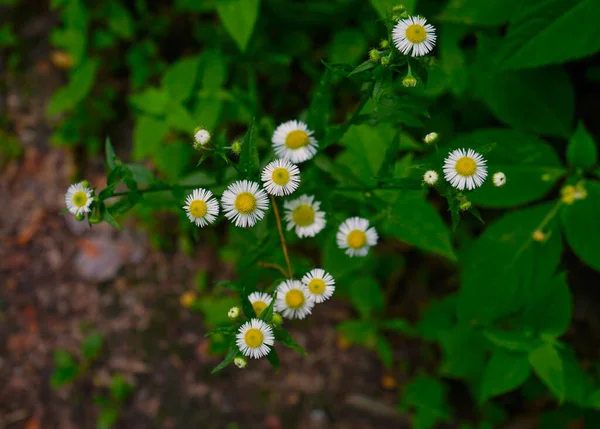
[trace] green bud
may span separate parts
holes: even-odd
[[[377,63],[381,57],[381,52],[376,49],[371,49],[369,52],[369,58],[372,62]]]
[[[409,73],[402,81],[402,85],[405,87],[415,87],[417,84],[417,79],[415,78]]]
[[[393,15],[391,18],[392,21],[397,23],[400,19],[400,16],[396,15]]]
[[[231,151],[235,154],[238,155],[240,154],[242,149],[242,145],[239,141],[235,141],[232,145],[231,147]]]
[[[395,14],[400,14],[406,11],[406,7],[402,4],[398,4],[392,8],[392,12]]]
[[[86,180],[84,180],[80,182],[81,185],[86,188],[89,188],[90,185],[88,181]]]
[[[472,203],[471,202],[467,200],[463,200],[460,204],[459,207],[461,211],[466,211],[470,209],[472,205]]]
[[[383,49],[387,49],[389,47],[389,43],[387,39],[382,39],[380,43],[380,47]]]
[[[277,313],[274,313],[272,318],[272,322],[274,326],[279,326],[282,324],[283,320],[281,315]]]
[[[82,213],[80,213],[75,215],[76,220],[81,221],[83,221],[85,219],[85,215]]]
[[[390,61],[388,57],[382,57],[381,59],[381,63],[384,67],[389,65]]]

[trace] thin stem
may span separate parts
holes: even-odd
[[[289,275],[288,276],[289,280],[293,278],[293,274],[287,250],[287,248],[282,228],[281,221],[277,204],[273,195],[270,195],[271,201],[274,209],[274,213],[276,218],[278,230],[280,238],[282,248],[286,262],[288,270]]]
[[[283,274],[283,276],[287,278],[288,277],[288,273],[286,273],[285,269],[279,265],[274,263],[266,262],[262,261],[258,261],[258,265],[267,268],[271,268],[275,269],[279,271]]]

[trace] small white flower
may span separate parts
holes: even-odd
[[[223,194],[221,202],[225,216],[239,227],[251,227],[264,217],[265,212],[268,208],[268,197],[264,190],[260,189],[258,183],[245,180],[235,182],[228,187]]]
[[[274,132],[272,139],[274,150],[279,157],[297,164],[310,159],[316,154],[318,146],[317,141],[312,137],[313,131],[309,130],[306,124],[300,121],[292,120],[287,122],[280,124]]]
[[[422,56],[430,52],[435,45],[436,39],[435,29],[431,24],[427,24],[426,18],[421,17],[409,17],[406,19],[400,20],[395,26],[392,32],[392,35],[396,48],[405,55],[409,54],[414,57]]]
[[[335,281],[330,274],[319,268],[315,268],[308,273],[302,278],[302,282],[307,288],[309,292],[313,297],[316,304],[321,303],[330,298],[333,294],[335,290]]]
[[[287,222],[287,230],[295,229],[296,234],[300,237],[313,237],[321,231],[326,226],[325,212],[320,211],[320,202],[314,200],[314,196],[303,195],[298,198],[284,203],[285,215],[285,219]]]
[[[238,307],[232,307],[228,312],[228,317],[231,319],[235,319],[239,317],[240,313],[240,308]]]
[[[274,338],[273,329],[268,324],[261,320],[256,318],[252,318],[241,326],[238,331],[236,343],[242,354],[256,359],[266,356],[270,351],[274,343]]]
[[[205,189],[200,188],[194,190],[186,199],[184,208],[186,212],[188,219],[199,227],[203,227],[214,222],[219,213],[219,205],[217,200],[213,196],[212,192]]]
[[[291,319],[303,319],[309,314],[310,314],[315,303],[312,294],[309,292],[307,287],[298,280],[286,280],[277,287],[277,296],[275,304],[275,308],[277,312],[282,314],[282,316]]]
[[[234,363],[238,368],[242,369],[246,367],[247,365],[247,361],[243,356],[239,356],[234,358]]]
[[[268,294],[263,292],[252,292],[248,297],[251,304],[257,317],[259,317],[264,310],[270,305],[272,301],[272,297]]]
[[[268,193],[277,196],[288,195],[292,193],[298,188],[300,181],[300,173],[298,167],[287,160],[278,159],[268,164],[263,170],[261,177],[264,187]]]
[[[439,135],[435,132],[430,132],[432,133],[428,133],[423,139],[423,140],[426,144],[430,144],[438,140]]]
[[[351,257],[358,256],[367,256],[370,247],[377,245],[378,235],[374,227],[369,228],[369,221],[363,218],[357,217],[352,217],[343,222],[340,226],[336,236],[338,247],[341,249],[346,249],[345,253]]]
[[[493,185],[497,187],[502,187],[506,182],[506,177],[504,173],[502,172],[496,172],[492,177]]]
[[[210,140],[211,139],[211,135],[207,130],[200,128],[195,131],[194,138],[197,145],[203,146],[207,144]]]
[[[67,209],[74,215],[82,215],[91,211],[90,206],[93,201],[93,191],[89,188],[84,186],[80,183],[72,184],[68,189],[65,195],[65,201]]]
[[[444,163],[443,169],[446,180],[454,187],[460,190],[466,189],[471,190],[482,185],[487,176],[487,169],[486,162],[480,154],[471,149],[456,149],[449,154]]]
[[[428,170],[430,171],[426,171],[423,177],[424,182],[429,185],[432,186],[436,184],[438,180],[439,177],[437,172],[433,170]]]

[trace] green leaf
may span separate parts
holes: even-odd
[[[275,339],[280,342],[286,346],[295,350],[302,355],[304,356],[308,355],[304,348],[296,343],[288,331],[287,331],[281,327],[277,327],[275,330]]]
[[[115,167],[118,160],[118,159],[115,153],[109,137],[107,137],[105,141],[105,155],[106,163],[109,169],[109,170],[113,170]]]
[[[473,25],[495,26],[508,22],[510,18],[514,16],[515,12],[522,4],[521,0],[450,0],[439,18],[444,21],[463,24]]]
[[[108,224],[117,229],[122,230],[123,228],[114,218],[113,216],[108,209],[105,208],[102,212],[103,216],[103,220],[107,222]]]
[[[413,330],[408,321],[404,319],[391,319],[385,321],[381,323],[380,328],[384,330],[387,330],[401,332],[407,334],[412,334]]]
[[[82,353],[85,359],[89,361],[93,360],[97,358],[102,348],[104,340],[102,335],[98,332],[94,332],[85,338],[82,344]]]
[[[169,95],[165,90],[157,88],[149,87],[142,92],[131,94],[129,97],[129,102],[134,106],[144,112],[156,115],[163,115],[167,110],[167,105],[169,101]]]
[[[362,318],[367,319],[371,317],[376,313],[380,313],[383,311],[385,304],[385,298],[379,285],[372,276],[362,276],[357,278],[350,283],[350,299]]]
[[[328,124],[328,119],[330,111],[330,87],[331,73],[327,68],[323,74],[318,85],[313,92],[312,99],[307,115],[307,123],[310,129],[320,134],[325,132]]]
[[[126,40],[131,39],[135,31],[135,25],[132,17],[128,10],[118,1],[111,1],[107,4],[108,14],[107,12],[108,18],[107,23],[111,31]]]
[[[268,323],[272,321],[274,311],[274,307],[277,297],[277,293],[276,291],[273,295],[271,302],[267,308],[260,313],[259,319],[260,319]]]
[[[90,58],[76,69],[72,74],[67,84],[56,91],[51,98],[46,109],[48,115],[56,115],[65,111],[72,109],[89,94],[92,88],[99,65],[99,59]]]
[[[354,343],[362,345],[366,347],[375,347],[378,335],[377,331],[377,327],[375,323],[370,321],[354,320],[347,320],[337,325],[337,329],[342,335],[344,339],[351,343]]]
[[[426,251],[436,253],[453,261],[457,259],[452,247],[449,230],[442,220],[439,214],[426,200],[423,192],[402,191],[397,194],[397,201],[393,206],[387,220],[382,227],[383,232],[387,235],[393,236],[412,245],[416,246]]]
[[[541,334],[547,336],[558,337],[565,333],[570,325],[573,305],[573,301],[569,287],[564,272],[548,280],[542,276],[538,281],[534,281],[528,288],[524,288],[524,309],[523,322],[529,326],[533,327]],[[550,313],[553,317],[547,317]]]
[[[258,174],[259,168],[259,157],[256,143],[255,126],[254,121],[253,121],[245,134],[242,145],[242,151],[240,155],[240,167],[246,174],[246,178],[253,179]]]
[[[501,347],[509,351],[518,352],[518,351],[525,352],[529,352],[536,346],[536,342],[533,337],[522,332],[515,332],[505,331],[494,328],[489,328],[484,331],[484,336],[493,344],[499,347]]]
[[[274,347],[271,347],[271,351],[267,354],[266,358],[271,364],[277,373],[279,369],[280,362],[279,357]]]
[[[395,165],[396,160],[400,145],[401,133],[400,131],[397,131],[394,137],[390,141],[389,145],[386,149],[385,155],[383,161],[379,170],[377,176],[380,182],[385,179],[389,179],[393,176]],[[400,180],[411,180],[409,179],[397,179]],[[420,188],[420,182],[419,185]]]
[[[381,360],[386,368],[391,368],[393,363],[393,351],[390,342],[386,339],[384,335],[380,334],[377,337],[376,350]]]
[[[118,419],[119,415],[119,409],[113,406],[109,406],[102,409],[97,419],[97,429],[109,429],[115,424]]]
[[[596,0],[544,0],[528,3],[526,7],[512,19],[503,43],[503,49],[497,54],[497,64],[506,69],[529,68],[575,60],[592,54],[600,50],[600,40],[597,36],[597,24],[600,20],[600,9]],[[566,34],[571,34],[573,28],[577,28],[577,37],[565,37]]]
[[[600,213],[600,182],[592,181],[587,181],[584,185],[587,195],[585,199],[581,200],[576,200],[570,205],[565,205],[562,210],[562,221],[567,241],[577,256],[584,262],[596,270],[600,272],[600,222],[598,222],[598,213]]]
[[[228,336],[234,333],[238,328],[235,326],[228,324],[227,325],[217,326],[214,328],[205,333],[204,337],[208,337],[217,334],[224,334],[222,335]]]
[[[168,68],[163,76],[162,81],[163,88],[169,93],[171,98],[175,101],[184,101],[190,97],[194,88],[198,71],[199,61],[199,57],[192,57],[179,60]]]
[[[58,388],[74,380],[77,376],[79,372],[77,362],[71,354],[64,350],[56,350],[54,353],[54,363],[56,367],[51,377],[50,383],[53,388]]]
[[[224,360],[211,371],[211,374],[215,374],[223,369],[233,361],[235,357],[239,354],[239,350],[235,344],[231,344],[227,354]]]
[[[407,0],[400,2],[396,0],[370,0],[371,5],[376,11],[380,18],[385,19],[392,17],[392,8],[400,3],[404,5],[409,13],[411,13],[414,11],[417,0]]]
[[[530,365],[527,354],[510,352],[498,348],[493,353],[485,368],[481,382],[481,386],[479,394],[481,403],[490,398],[514,390],[526,381],[530,373]]]
[[[12,46],[16,44],[18,39],[17,38],[17,37],[12,30],[12,28],[7,24],[3,24],[5,25],[0,25],[0,46]]]
[[[256,317],[254,309],[248,297],[251,292],[252,294],[252,290],[249,286],[245,285],[243,287],[242,293],[240,294],[242,310],[245,316],[249,319]]]
[[[553,394],[557,396],[561,403],[565,397],[565,380],[562,361],[559,354],[552,344],[545,344],[529,352],[529,361],[534,371],[542,381],[550,390]]]
[[[371,60],[367,60],[362,63],[358,66],[353,69],[348,75],[348,77],[349,77],[355,74],[361,73],[361,72],[369,70],[377,66],[377,64]]]
[[[588,170],[595,166],[597,161],[598,155],[597,148],[595,142],[582,123],[580,122],[578,125],[576,130],[569,142],[567,149],[567,160],[570,166],[583,169]]]
[[[513,127],[524,131],[551,136],[568,137],[572,131],[575,104],[574,90],[568,75],[562,68],[554,67],[541,69],[504,72],[498,72],[494,69],[482,69],[477,72],[477,92],[490,109],[499,120]]]
[[[556,217],[558,206],[552,202],[505,215],[504,217],[490,226],[486,230],[463,256],[462,283],[458,298],[457,313],[459,320],[469,323],[488,324],[518,310],[525,298],[525,287],[538,281],[549,280],[559,263],[562,246],[559,227]],[[542,242],[534,241],[532,235],[538,228],[543,230],[549,238]]]
[[[169,105],[167,116],[166,119],[168,125],[184,133],[192,134],[195,127],[196,123],[192,116],[185,107],[178,103],[174,102]]]
[[[481,187],[469,193],[469,199],[477,205],[488,207],[510,207],[527,203],[543,197],[551,190],[553,186],[566,172],[552,147],[543,141],[533,136],[516,131],[503,129],[485,129],[462,135],[452,140],[443,152],[445,157],[447,152],[459,148],[471,148],[481,153],[484,149],[493,143],[494,147],[489,153],[483,155],[487,162],[488,168],[488,178]],[[500,188],[493,186],[491,175],[499,171],[505,173],[507,179],[505,185]]]
[[[449,411],[447,408],[445,397],[445,388],[441,381],[424,374],[420,374],[413,380],[405,385],[401,400],[401,406],[404,408],[408,407],[417,409],[413,425],[413,429],[430,429],[437,421],[447,421],[449,417]]]
[[[443,362],[440,368],[440,372],[445,376],[461,379],[472,380],[476,380],[480,379],[484,366],[485,355],[488,345],[483,337],[481,332],[468,325],[462,324],[457,324],[449,330],[439,334],[439,339],[443,354]]]
[[[216,3],[219,17],[225,29],[232,37],[241,51],[245,52],[249,42],[257,19],[259,14],[260,4],[260,0],[221,0]]]
[[[130,395],[132,393],[133,387],[126,381],[122,375],[117,374],[112,377],[110,386],[110,390],[112,398],[119,403],[123,403]]]
[[[168,131],[168,125],[165,121],[155,119],[149,116],[142,116],[136,120],[133,132],[134,156],[135,159],[141,159],[158,153],[159,147],[161,141]]]
[[[331,42],[329,49],[329,60],[333,63],[339,63],[354,64],[364,57],[368,48],[368,44],[363,31],[352,29],[345,29],[335,33]],[[376,64],[370,62],[373,66]],[[354,71],[350,74],[356,73]]]

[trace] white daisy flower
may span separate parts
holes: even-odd
[[[308,273],[302,278],[302,282],[307,288],[310,294],[312,294],[313,298],[317,304],[323,302],[331,297],[335,290],[335,280],[330,274],[319,268],[315,268]]]
[[[439,177],[437,172],[433,170],[428,170],[430,171],[426,171],[423,177],[424,182],[429,185],[432,186],[436,184],[438,180]]]
[[[366,256],[370,248],[378,243],[378,235],[374,227],[369,228],[369,221],[363,218],[356,217],[352,217],[343,222],[340,226],[336,236],[338,247],[341,249],[346,249],[345,253],[351,257],[358,256]]]
[[[284,203],[285,215],[285,219],[287,222],[287,230],[295,229],[296,234],[300,237],[313,237],[321,231],[326,226],[325,212],[320,211],[320,202],[314,201],[314,196],[303,195],[298,198]]]
[[[241,326],[238,331],[236,343],[242,354],[256,359],[266,356],[270,351],[274,343],[274,336],[273,329],[268,324],[261,320],[256,318],[252,318]]]
[[[231,307],[228,312],[228,317],[233,320],[238,318],[240,314],[240,309],[241,308],[233,306],[235,307]]]
[[[460,190],[466,189],[471,190],[482,185],[487,176],[487,169],[486,162],[480,154],[471,149],[458,149],[451,152],[445,160],[443,168],[445,179],[454,187]]]
[[[199,227],[203,227],[214,222],[219,213],[219,205],[217,200],[213,196],[212,191],[200,188],[194,190],[186,199],[184,208],[186,212],[188,219]]]
[[[207,130],[200,128],[199,128],[195,130],[194,138],[196,143],[195,146],[203,146],[207,144],[210,140],[211,138],[211,134]]]
[[[506,182],[506,177],[504,173],[502,172],[496,172],[492,177],[493,185],[497,187],[502,187]]]
[[[248,297],[251,304],[257,317],[259,317],[264,310],[270,305],[272,301],[272,297],[268,294],[263,292],[252,292]]]
[[[279,125],[273,134],[272,141],[275,153],[281,158],[288,160],[295,164],[303,162],[310,159],[316,154],[318,146],[317,141],[312,137],[313,131],[309,130],[305,123],[297,120],[292,120]]]
[[[79,183],[70,185],[65,195],[65,201],[67,209],[74,215],[82,215],[91,211],[90,206],[93,201],[93,191],[81,183]]]
[[[277,296],[275,304],[275,310],[283,316],[289,319],[303,319],[309,314],[310,314],[315,303],[312,295],[304,284],[297,280],[286,280],[277,287]]]
[[[268,197],[264,190],[260,189],[258,183],[245,180],[235,182],[228,187],[223,194],[221,202],[225,216],[239,227],[251,227],[264,217],[265,212],[268,208]]]
[[[297,166],[286,160],[278,159],[268,164],[263,170],[261,177],[263,185],[268,193],[277,196],[288,195],[292,193],[298,188],[300,181],[300,172]]]
[[[406,55],[410,55],[414,57],[422,56],[430,52],[435,45],[436,39],[435,29],[431,24],[427,24],[426,18],[421,17],[409,17],[399,21],[395,26],[392,32],[392,36],[396,47],[399,51]]]

